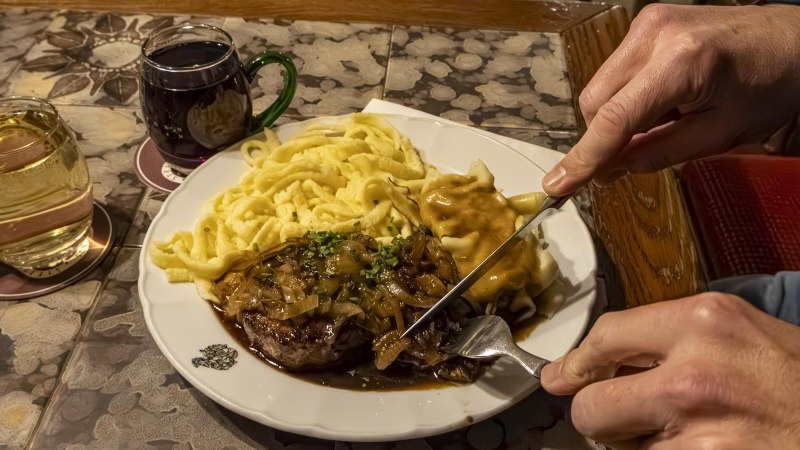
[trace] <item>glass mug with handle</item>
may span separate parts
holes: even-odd
[[[10,97],[0,100],[0,260],[30,277],[43,278],[59,272],[85,255],[89,248],[89,231],[92,221],[92,187],[86,162],[73,134],[52,105],[45,101],[34,97]]]
[[[187,174],[217,152],[270,125],[288,108],[296,91],[297,73],[291,58],[280,52],[267,51],[254,55],[242,64],[230,35],[218,27],[202,24],[185,24],[164,29],[149,37],[142,45],[140,94],[143,113],[149,133],[167,164],[179,173]],[[275,63],[284,67],[284,85],[275,103],[253,118],[250,84],[261,67]]]

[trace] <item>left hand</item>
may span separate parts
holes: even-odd
[[[556,395],[575,394],[571,413],[574,426],[587,437],[606,443],[635,439],[639,449],[655,450],[676,449],[800,449],[800,328],[766,315],[737,296],[711,292],[680,300],[659,303],[601,316],[580,346],[559,360],[545,367],[541,379],[544,389]],[[640,368],[623,375],[623,369]]]

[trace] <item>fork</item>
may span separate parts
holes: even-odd
[[[473,359],[486,359],[498,356],[506,356],[513,359],[536,378],[540,380],[542,368],[551,361],[530,354],[517,346],[507,323],[497,315],[486,315],[471,320],[454,338],[452,342],[441,348],[447,353]]]

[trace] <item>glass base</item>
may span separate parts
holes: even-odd
[[[88,253],[90,246],[89,238],[86,238],[76,246],[72,247],[70,254],[66,255],[62,258],[56,261],[50,261],[50,265],[38,267],[15,267],[25,275],[31,278],[48,278],[63,272],[67,270],[80,261]]]
[[[67,269],[82,258],[88,252],[90,245],[88,234],[92,223],[92,218],[91,214],[84,219],[58,229],[3,246],[0,250],[0,260],[32,278],[42,278],[54,275]]]
[[[0,302],[11,300],[23,300],[48,294],[62,289],[83,278],[97,267],[112,250],[114,235],[114,229],[110,216],[100,204],[94,203],[92,211],[92,221],[91,230],[87,232],[89,245],[86,255],[77,259],[44,272],[35,273],[36,278],[24,274],[0,262]]]

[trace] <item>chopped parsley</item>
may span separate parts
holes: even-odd
[[[313,287],[313,294],[324,295],[327,293],[325,288],[322,287],[318,285]]]
[[[255,278],[263,282],[267,282],[273,279],[274,274],[271,268],[267,265],[260,265],[262,266],[257,266],[252,270],[251,275]]]
[[[310,232],[305,236],[310,240],[310,244],[304,254],[304,259],[308,260],[316,258],[325,257],[334,254],[338,250],[339,244],[346,240],[346,235],[341,233],[323,231],[319,232]]]
[[[307,267],[311,267],[317,260],[338,253],[341,243],[348,239],[348,234],[324,231],[322,232],[310,232],[305,236],[309,240],[309,244],[303,254],[302,264]],[[378,244],[378,249],[370,266],[361,270],[361,275],[369,280],[376,281],[385,270],[389,270],[398,267],[400,254],[407,242],[402,236],[396,236],[390,244]],[[337,274],[327,269],[320,272],[330,276],[334,276]],[[352,256],[357,260],[357,255]]]
[[[361,274],[369,280],[377,280],[381,273],[385,270],[396,267],[399,263],[398,257],[401,251],[404,247],[406,243],[405,239],[401,237],[395,237],[389,245],[379,244],[378,251],[369,269],[362,269]]]
[[[257,243],[255,241],[252,245],[254,251],[257,252],[259,251],[259,247]]]
[[[373,201],[373,205],[377,205],[379,204],[379,200],[375,199]]]
[[[293,218],[296,218],[294,219],[298,218],[298,214],[297,211],[292,211],[292,214]]]

